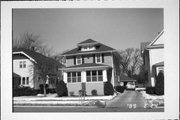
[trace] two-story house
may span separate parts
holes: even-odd
[[[111,82],[113,86],[117,86],[119,83],[119,78],[120,80],[119,74],[120,74],[119,70],[118,59],[118,54],[115,54],[116,50],[112,48],[91,39],[89,39],[82,42],[78,43],[76,48],[73,49],[62,54],[65,58],[65,67],[61,69],[59,69],[63,71],[63,79],[65,83],[67,83],[68,92],[74,92],[75,95],[78,95],[79,90],[84,89],[86,90],[86,95],[91,95],[91,91],[95,89],[96,90],[98,95],[104,95],[104,83],[108,81],[110,81]]]
[[[32,51],[24,49],[15,49],[17,50],[13,50],[12,58],[13,60],[13,83],[14,87],[22,86],[27,87],[33,88],[35,89],[39,89],[39,85],[42,84],[43,84],[43,82],[42,78],[39,73],[38,67],[35,67],[35,64],[41,63],[45,63],[48,67],[48,63],[51,67],[48,69],[51,69],[49,74],[47,74],[47,80],[46,84],[50,85],[49,86],[49,88],[55,88],[55,87],[58,77],[59,71],[58,73],[58,68],[63,66],[60,63],[54,60],[39,53]]]
[[[156,82],[156,78],[158,74],[160,71],[164,73],[164,35],[163,37],[164,31],[163,31],[161,32],[160,32],[156,38],[150,42],[142,43],[141,44],[141,50],[144,64],[146,73],[148,78],[148,81],[147,86],[151,86],[154,87]]]

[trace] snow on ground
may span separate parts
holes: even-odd
[[[151,108],[164,107],[164,95],[159,96],[157,95],[152,95],[148,94],[144,91],[141,91],[142,96],[145,98],[146,102],[145,101],[145,106],[143,107],[147,108]]]
[[[68,96],[66,97],[57,97],[57,95],[55,94],[49,94],[45,97],[41,96],[26,96],[14,97],[13,100],[16,101],[72,101],[87,100],[110,100],[114,98],[115,96],[116,95],[108,96],[89,96],[81,97],[77,96],[73,97]]]
[[[116,95],[108,96],[93,96],[77,97],[79,96],[71,97],[70,96],[64,97],[57,97],[57,95],[55,94],[49,94],[45,97],[41,96],[43,95],[33,96],[25,96],[15,97],[13,98],[14,102],[13,101],[14,105],[62,105],[79,106],[83,105],[88,106],[94,106],[97,101],[99,101],[101,103],[105,104],[106,102],[107,101],[112,99],[117,96]]]

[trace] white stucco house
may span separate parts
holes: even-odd
[[[156,82],[156,78],[157,76],[160,71],[164,73],[164,31],[161,31],[155,39],[150,42],[142,43],[141,46],[142,55],[144,63],[145,69],[146,73],[147,71],[148,81],[147,86],[151,86],[154,87]]]
[[[39,76],[38,71],[36,67],[33,66],[38,63],[42,63],[42,62],[48,65],[50,65],[52,66],[50,71],[52,72],[47,75],[47,83],[45,83],[49,85],[49,88],[55,88],[55,86],[57,79],[60,76],[57,76],[58,68],[62,66],[60,63],[54,60],[39,53],[32,51],[24,49],[15,49],[17,50],[13,50],[12,54],[13,64],[13,87],[17,87],[21,86],[28,87],[36,89],[39,89],[39,85],[42,84],[43,84],[43,82],[40,75]]]

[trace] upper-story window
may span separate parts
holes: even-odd
[[[19,67],[22,68],[26,68],[26,61],[20,61]]]
[[[20,67],[21,69],[23,65],[21,64],[24,62],[20,61]]]
[[[77,56],[76,59],[76,64],[78,65],[82,64],[82,56]]]
[[[101,54],[97,54],[96,57],[96,63],[102,63],[102,55]]]

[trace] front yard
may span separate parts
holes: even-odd
[[[71,96],[65,97],[57,97],[57,94],[47,94],[47,96],[45,97],[40,95],[34,96],[26,96],[14,97],[13,99],[14,105],[48,105],[71,106],[93,106],[97,103],[98,104],[102,104],[100,103],[104,104],[107,103],[105,102],[111,100],[117,95],[107,96],[88,96],[82,97],[78,96],[72,97]]]

